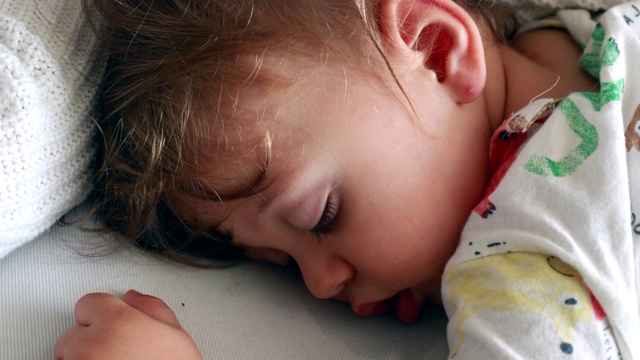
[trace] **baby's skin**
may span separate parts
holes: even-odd
[[[74,312],[77,325],[69,329],[61,335],[55,347],[55,358],[69,360],[119,359],[180,360],[201,360],[202,356],[192,339],[180,325],[173,311],[161,300],[155,297],[141,294],[131,289],[120,298],[106,293],[94,293],[83,296],[76,304]]]

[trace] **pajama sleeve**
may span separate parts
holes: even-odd
[[[619,355],[605,315],[597,301],[592,295],[576,271],[555,257],[536,253],[521,252],[497,254],[461,263],[449,269],[444,276],[444,300],[450,319],[447,331],[449,342],[451,359],[616,359]]]

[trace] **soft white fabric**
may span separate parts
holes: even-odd
[[[516,16],[521,23],[524,24],[538,18],[552,15],[562,9],[584,9],[596,11],[606,9],[618,4],[630,1],[628,0],[496,0],[496,3],[506,4],[511,6],[515,6],[516,10]]]
[[[274,359],[285,360],[342,359],[381,360],[402,359],[439,360],[447,358],[447,346],[445,337],[446,317],[440,307],[426,308],[421,322],[409,325],[399,322],[391,315],[366,318],[353,313],[349,306],[335,302],[316,299],[309,293],[301,280],[277,267],[254,263],[246,263],[227,269],[198,269],[161,261],[134,249],[119,252],[110,256],[86,257],[98,250],[92,247],[110,242],[109,235],[93,235],[82,231],[75,226],[65,227],[54,225],[52,229],[6,256],[0,264],[0,360],[52,360],[55,340],[68,328],[74,325],[73,308],[75,301],[87,292],[99,291],[120,295],[131,288],[160,297],[173,309],[184,328],[191,334],[206,360],[217,359]]]
[[[94,127],[87,113],[96,88],[95,83],[100,70],[91,52],[95,44],[91,31],[82,20],[80,1],[67,1],[1,0],[0,5],[0,258],[12,250],[46,230],[66,212],[82,201],[90,188],[90,164],[93,154],[91,135]]]
[[[616,6],[605,13],[596,24],[584,10],[565,10],[558,14],[579,43],[586,44],[581,61],[583,68],[600,80],[600,93],[575,93],[560,101],[543,124],[536,123],[530,129],[528,120],[545,119],[553,102],[535,101],[506,122],[492,140],[490,156],[499,165],[485,198],[475,210],[463,232],[461,244],[445,269],[442,293],[449,318],[448,337],[452,354],[457,359],[491,358],[496,359],[567,359],[605,359],[609,358],[640,359],[639,269],[640,260],[640,153],[640,0]]]

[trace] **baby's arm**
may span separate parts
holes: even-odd
[[[61,335],[55,347],[56,359],[72,360],[77,359],[89,360],[104,359],[151,359],[155,360],[166,359],[194,359],[201,360],[202,356],[191,338],[180,325],[174,313],[162,300],[130,290],[120,299],[112,295],[100,293],[88,294],[79,299],[75,307],[75,317],[78,325],[71,328]]]
[[[578,272],[555,257],[536,253],[515,252],[492,255],[450,266],[444,276],[444,285],[443,299],[450,321],[448,328],[448,338],[452,358],[459,359],[528,359],[532,358],[549,359],[572,357],[576,359],[598,359],[617,358],[618,351],[614,337],[605,314],[596,299],[587,288]]]

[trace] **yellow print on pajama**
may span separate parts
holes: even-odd
[[[459,264],[447,271],[443,280],[448,285],[450,302],[459,307],[453,310],[458,313],[457,322],[453,324],[457,333],[457,343],[451,353],[453,359],[459,351],[464,341],[463,323],[481,309],[519,314],[528,314],[548,319],[553,325],[555,333],[558,337],[557,350],[570,355],[573,351],[572,340],[576,327],[580,322],[599,320],[603,318],[604,314],[596,300],[591,295],[579,274],[572,268],[557,258],[535,253],[505,253],[485,257]]]

